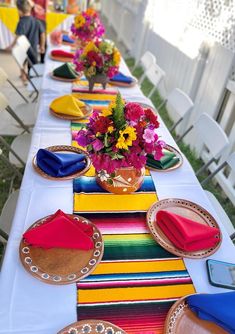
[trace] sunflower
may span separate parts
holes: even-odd
[[[120,135],[117,142],[116,147],[120,149],[123,149],[128,150],[128,146],[132,146],[132,142],[137,139],[136,130],[136,129],[130,126],[127,126],[124,130],[120,130],[119,133]]]
[[[78,15],[75,17],[74,24],[77,29],[81,28],[85,23],[86,21],[84,17],[80,14],[81,15]]]

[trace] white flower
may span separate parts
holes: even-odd
[[[98,176],[102,182],[105,181],[110,178],[110,176],[107,172],[106,170],[101,170],[98,174]]]

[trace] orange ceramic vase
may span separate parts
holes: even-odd
[[[117,194],[125,194],[134,192],[138,190],[142,185],[145,173],[145,168],[143,167],[140,171],[133,167],[121,167],[123,168],[116,169],[113,173],[109,174],[106,171],[102,170],[96,174],[96,181],[101,187],[109,192]]]

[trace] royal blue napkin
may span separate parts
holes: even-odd
[[[200,319],[207,320],[215,323],[225,329],[228,333],[235,334],[235,318],[234,314],[235,306],[235,292],[227,292],[229,293],[207,294],[197,294],[187,297],[187,301],[190,308],[193,312],[195,312]]]
[[[64,43],[65,42],[73,44],[75,43],[75,41],[67,35],[63,35],[62,39]]]
[[[54,177],[62,177],[70,175],[85,168],[86,165],[85,156],[84,154],[70,153],[57,153],[51,152],[45,149],[39,149],[36,156],[37,164],[41,170],[42,170],[47,174]]]
[[[110,81],[114,81],[126,83],[131,83],[133,82],[133,78],[129,76],[127,76],[120,72],[118,72],[115,76],[110,79]]]

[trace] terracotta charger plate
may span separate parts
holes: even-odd
[[[50,59],[55,60],[53,61],[64,62],[70,62],[74,59],[69,57],[56,56],[50,55]]]
[[[71,324],[60,331],[56,334],[88,334],[86,333],[93,334],[128,334],[120,328],[113,324],[109,322],[100,320],[83,320]]]
[[[36,278],[48,284],[61,285],[73,283],[78,281],[84,278],[94,271],[94,270],[101,260],[103,255],[104,247],[102,236],[98,228],[87,219],[81,216],[73,215],[68,215],[76,221],[78,220],[85,224],[91,225],[93,228],[93,234],[92,238],[94,242],[94,248],[90,250],[71,249],[61,248],[55,248],[45,249],[38,247],[34,247],[26,243],[22,237],[19,248],[20,259],[26,271]],[[28,230],[45,223],[52,216],[50,215],[35,222]]]
[[[194,312],[189,309],[187,302],[187,296],[182,298],[175,302],[168,312],[164,327],[164,334],[213,334],[224,334],[228,333],[224,329],[212,322],[203,320],[197,317],[197,316]]]
[[[87,152],[75,147],[64,145],[55,145],[57,146],[52,146],[45,148],[47,150],[51,152],[55,152],[66,153],[66,152],[71,153],[84,154],[86,162],[86,165],[84,169],[76,172],[72,174],[64,176],[65,177],[54,177],[44,172],[37,164],[36,154],[32,161],[33,167],[36,172],[43,177],[49,180],[51,180],[60,181],[73,179],[81,176],[85,174],[89,169],[91,165],[91,162],[87,153]]]
[[[128,88],[135,86],[138,82],[137,78],[136,77],[132,77],[133,81],[131,83],[127,83],[118,81],[111,81],[110,79],[108,83],[113,86],[122,87],[130,87]]]
[[[74,121],[84,119],[88,117],[93,111],[92,107],[90,105],[86,104],[85,105],[85,106],[79,108],[82,110],[83,114],[83,116],[74,116],[65,114],[57,113],[50,108],[50,111],[52,115],[56,117],[61,119]]]
[[[174,166],[164,169],[156,168],[148,166],[148,164],[146,164],[146,166],[149,170],[153,170],[159,172],[167,172],[172,171],[179,168],[182,165],[183,161],[183,157],[181,153],[175,148],[172,146],[167,144],[164,148],[169,151],[174,153],[179,160]]]
[[[82,76],[80,75],[79,75],[75,78],[71,79],[60,77],[53,75],[52,71],[51,73],[50,71],[49,75],[52,79],[63,82],[74,82],[78,80],[80,80],[78,79]]]
[[[203,208],[197,204],[184,199],[172,198],[167,198],[154,203],[149,209],[147,213],[147,222],[150,232],[155,240],[165,249],[171,253],[176,255],[180,257],[191,258],[202,258],[207,257],[213,254],[219,247],[221,243],[222,239],[222,234],[220,231],[220,238],[215,246],[211,248],[192,252],[187,252],[180,249],[173,245],[158,226],[156,222],[156,215],[159,210],[166,210],[171,212],[175,214],[181,215],[190,219],[198,222],[202,224],[217,228],[220,230],[219,226],[211,214]]]

